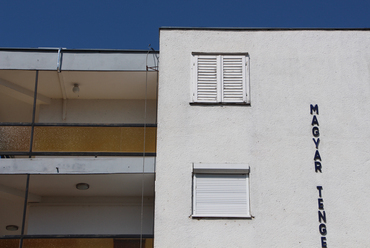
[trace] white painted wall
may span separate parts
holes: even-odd
[[[369,178],[370,144],[370,31],[266,31],[243,31],[160,29],[160,61],[158,117],[155,218],[155,247],[213,247],[321,247],[318,217],[318,192],[315,186],[321,186],[327,218],[327,247],[370,247],[370,239],[367,232],[369,226],[370,188]],[[192,219],[192,163],[242,163],[250,165],[250,198],[252,219]],[[191,52],[233,53],[248,52],[250,57],[251,106],[189,106],[191,91]],[[314,162],[315,147],[312,134],[310,104],[319,104],[320,149],[324,173],[315,173]]]

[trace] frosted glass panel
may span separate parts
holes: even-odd
[[[23,244],[23,248],[87,248],[85,247],[94,248],[140,248],[140,239],[122,239],[102,238],[80,239],[76,238],[74,239],[68,238],[66,239],[25,239]],[[142,243],[144,248],[153,248],[153,239],[143,239]],[[13,248],[13,246],[9,247]]]
[[[85,247],[94,248],[134,248],[139,247],[140,243],[140,239],[123,239],[101,238],[74,238],[70,238],[56,239],[53,238],[49,239],[24,239],[23,244],[23,248],[87,248]],[[0,248],[19,248],[19,239],[0,239]],[[153,248],[153,239],[143,239],[142,244],[144,248]]]
[[[33,151],[56,152],[143,152],[144,142],[144,127],[35,127],[34,132],[34,138]],[[156,150],[155,144],[156,138],[156,127],[146,127],[146,152],[155,152]]]
[[[87,247],[92,248],[113,248],[113,239],[25,239],[23,243],[23,248],[83,248]]]
[[[24,206],[24,201],[27,175],[0,175],[0,237],[11,235],[20,235],[21,233],[22,222]],[[5,228],[8,226],[12,226],[15,228],[9,229]],[[9,243],[13,243],[10,241],[2,242]],[[0,247],[7,247],[1,245]]]
[[[0,247],[5,248],[19,248],[19,239],[0,239]]]
[[[31,127],[27,126],[0,126],[0,151],[29,151],[31,132]]]

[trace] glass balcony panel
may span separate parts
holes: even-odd
[[[28,123],[32,122],[34,91],[35,85],[36,71],[12,70],[0,70],[0,122],[23,122]]]
[[[25,239],[23,243],[23,248],[48,248],[52,247],[57,248],[87,248],[85,247],[94,248],[140,248],[140,239],[124,239],[102,238],[64,238],[62,239],[52,238],[50,239]],[[153,239],[142,239],[142,248],[153,248]],[[13,246],[9,246],[9,248],[13,248]]]
[[[21,233],[23,215],[24,207],[24,201],[26,185],[27,175],[0,175],[0,237],[4,237],[12,235],[20,235]],[[0,241],[10,245],[12,245],[15,241],[8,240],[10,241]],[[1,245],[0,247],[7,247]]]
[[[34,128],[34,134],[33,151],[38,152],[143,152],[144,146],[144,127],[53,127],[38,126]],[[156,152],[156,127],[146,127],[146,133],[145,152]]]
[[[28,202],[26,234],[29,235],[138,235],[141,231],[141,223],[143,224],[143,234],[148,235],[153,235],[153,226],[154,178],[153,174],[105,174],[103,175],[31,175],[29,189],[29,194],[33,196],[34,200]],[[141,222],[141,205],[142,182],[144,182],[144,192],[143,221]]]
[[[140,247],[147,248],[152,248],[153,246],[153,239],[147,238],[148,239],[144,239],[140,242],[140,239],[114,239],[114,248],[142,248]],[[141,243],[142,246],[140,246],[140,243]]]
[[[113,239],[107,238],[100,238],[102,239],[96,238],[89,239],[67,238],[60,239],[54,238],[50,238],[52,239],[25,239],[23,242],[23,248],[48,248],[52,247],[59,248],[83,248],[87,247],[92,248],[113,248]]]
[[[156,123],[156,74],[150,74],[148,77],[148,86],[146,89],[146,79],[145,72],[129,72],[75,71],[63,71],[59,73],[55,71],[39,71],[38,94],[46,97],[50,101],[38,101],[36,123],[99,123],[103,124],[122,123]],[[145,109],[145,97],[147,99],[146,112]]]
[[[3,152],[28,152],[29,150],[31,134],[31,127],[29,126],[0,126],[0,151]]]

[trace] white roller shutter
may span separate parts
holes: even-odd
[[[250,217],[249,212],[248,186],[247,182],[248,174],[194,174],[194,182],[193,217]]]

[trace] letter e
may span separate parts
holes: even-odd
[[[326,237],[321,237],[321,242],[322,248],[327,248]]]

